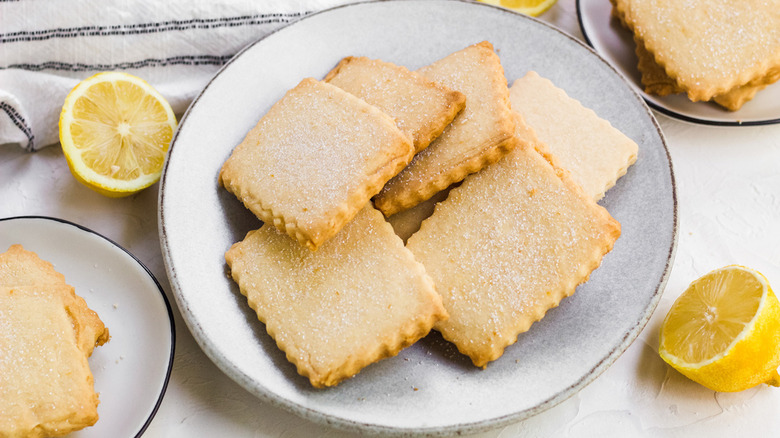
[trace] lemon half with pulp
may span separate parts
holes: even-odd
[[[59,133],[61,146],[71,171],[77,180],[99,193],[112,197],[119,197],[133,194],[153,184],[159,180],[167,151],[176,127],[176,118],[168,102],[144,80],[123,72],[104,72],[92,76],[80,82],[66,97],[59,121]]]
[[[659,351],[661,358],[689,378],[715,391],[734,392],[747,389],[762,383],[780,387],[780,376],[777,371],[780,361],[780,306],[766,278],[759,272],[742,266],[732,265],[715,270],[694,281],[674,303],[662,324]]]

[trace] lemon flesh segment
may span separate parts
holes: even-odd
[[[107,196],[126,196],[151,185],[159,180],[166,154],[176,126],[176,120],[168,102],[146,82],[129,74],[117,72],[101,73],[84,80],[72,90],[66,99],[60,119],[60,140],[70,168],[76,179],[93,189]]]
[[[732,265],[714,271],[693,282],[672,306],[661,328],[659,353],[666,362],[686,376],[713,390],[730,392],[743,390],[762,383],[778,386],[780,381],[777,369],[780,364],[780,306],[765,277],[758,272],[744,267]]]
[[[503,7],[509,9],[531,16],[538,16],[550,9],[558,0],[478,0],[485,3]]]

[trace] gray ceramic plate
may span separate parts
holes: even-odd
[[[171,308],[158,282],[143,264],[123,248],[95,232],[81,226],[59,219],[44,217],[13,217],[0,219],[0,252],[4,252],[11,244],[20,244],[43,259],[52,263],[55,268],[98,315],[109,330],[111,337],[109,342],[95,349],[88,361],[94,376],[94,390],[100,393],[99,420],[95,425],[68,435],[73,438],[126,437],[140,437],[155,415],[165,393],[173,362],[175,340],[174,325]]]
[[[632,34],[611,16],[611,2],[604,0],[577,0],[577,10],[580,27],[587,42],[591,46],[626,77],[629,82],[651,107],[666,115],[683,121],[700,124],[722,126],[744,126],[774,124],[780,123],[780,83],[768,86],[737,111],[733,112],[724,109],[716,104],[708,102],[692,102],[683,93],[661,97],[644,93],[641,83],[641,75],[637,68],[637,59]]]
[[[640,98],[610,66],[580,42],[541,22],[501,9],[477,3],[437,1],[389,1],[345,6],[309,16],[253,44],[233,59],[202,92],[182,120],[163,176],[159,202],[161,240],[167,271],[183,316],[200,346],[225,373],[256,395],[310,419],[354,430],[438,434],[476,431],[527,418],[566,399],[602,373],[635,339],[655,308],[668,275],[676,238],[676,200],[673,175],[664,141],[657,124]],[[491,41],[498,51],[510,81],[532,69],[547,77],[634,139],[640,146],[639,160],[601,202],[623,225],[623,234],[589,282],[537,324],[485,370],[478,369],[435,333],[396,356],[365,368],[359,375],[327,390],[313,390],[280,352],[227,274],[223,254],[235,242],[261,224],[234,197],[216,184],[219,168],[235,146],[272,104],[304,77],[322,78],[344,55],[363,55],[394,62],[415,69],[483,39]]]

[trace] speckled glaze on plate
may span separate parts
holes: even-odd
[[[602,373],[634,341],[654,310],[668,276],[676,244],[677,224],[674,177],[663,137],[647,106],[610,65],[580,42],[537,20],[484,4],[454,1],[390,1],[349,5],[313,14],[249,46],[225,66],[194,102],[179,126],[162,179],[159,204],[161,242],[167,271],[183,317],[203,350],[226,374],[255,395],[314,421],[363,432],[437,435],[476,432],[530,417],[568,398]],[[623,235],[588,282],[507,349],[503,357],[479,370],[435,332],[393,358],[371,365],[335,388],[316,390],[289,364],[227,274],[223,253],[261,223],[217,183],[218,172],[225,159],[273,103],[305,77],[321,78],[345,55],[362,55],[391,61],[415,69],[483,39],[494,43],[510,82],[532,69],[547,77],[639,143],[639,160],[601,202],[622,223]]]
[[[577,0],[577,11],[580,28],[588,44],[592,47],[621,73],[652,108],[668,116],[682,121],[699,124],[719,126],[748,126],[774,124],[780,123],[780,83],[769,85],[737,111],[728,111],[713,102],[692,102],[683,94],[668,95],[663,97],[644,93],[640,73],[637,67],[637,57],[635,53],[635,45],[631,32],[626,29],[615,19],[611,17],[611,3],[607,0]]]
[[[20,244],[27,250],[37,253],[41,259],[51,262],[55,268],[98,315],[109,330],[110,341],[95,349],[89,360],[100,402],[98,409],[99,419],[95,425],[69,434],[70,438],[140,437],[153,419],[165,393],[172,368],[175,345],[175,329],[171,308],[158,282],[143,264],[125,249],[94,231],[61,219],[37,216],[0,218],[0,253],[13,244]]]

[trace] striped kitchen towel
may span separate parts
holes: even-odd
[[[122,70],[140,76],[154,86],[171,104],[179,116],[218,69],[243,47],[275,30],[312,12],[355,1],[351,0],[103,0],[76,0],[62,1],[40,0],[0,0],[0,145],[15,144],[32,151],[58,142],[58,118],[65,96],[80,80],[100,71]]]

